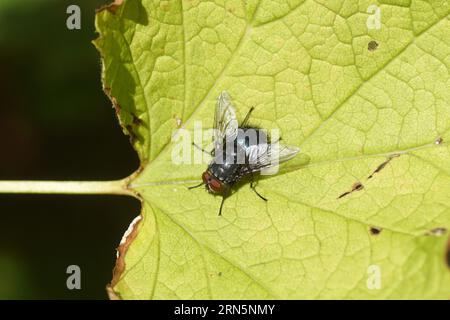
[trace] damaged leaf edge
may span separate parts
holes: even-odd
[[[137,191],[128,187],[130,184],[143,170],[147,161],[142,158],[133,140],[133,135],[123,122],[120,116],[121,108],[116,98],[113,96],[109,87],[105,85],[105,67],[103,49],[101,45],[102,34],[98,25],[98,15],[106,11],[110,14],[114,15],[117,11],[124,3],[125,0],[113,0],[115,1],[96,10],[95,23],[96,32],[98,33],[98,37],[92,41],[93,44],[99,53],[101,62],[101,76],[102,88],[105,94],[110,100],[114,109],[118,120],[124,134],[130,136],[130,142],[140,159],[140,165],[138,169],[127,178],[127,188],[133,191],[134,195],[141,203],[141,210],[138,216],[134,218],[125,232],[121,240],[119,245],[116,249],[116,259],[112,274],[112,278],[110,283],[106,285],[106,291],[107,295],[110,300],[122,300],[120,294],[115,291],[114,288],[121,278],[126,268],[125,258],[127,251],[138,234],[140,223],[143,219],[143,213],[144,207],[143,200]]]

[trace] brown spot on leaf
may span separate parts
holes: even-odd
[[[119,104],[118,104],[116,99],[113,96],[111,100],[113,104],[113,106],[118,117],[119,115],[120,117],[121,108]]]
[[[375,51],[378,47],[379,45],[377,41],[373,40],[369,42],[368,45],[368,50],[371,52]]]
[[[222,272],[218,271],[220,272],[216,272],[212,271],[208,273],[209,277],[213,278],[218,276],[219,277],[223,276],[222,275]]]
[[[358,191],[363,189],[365,187],[359,182],[355,182],[357,183],[354,183],[352,187],[352,191]]]
[[[104,90],[105,93],[111,101],[116,112],[117,116],[119,116],[121,111],[121,108],[117,101],[115,97],[113,97],[111,92],[111,88],[107,87],[105,87]]]
[[[105,10],[113,14],[115,14],[119,7],[122,5],[123,1],[124,0],[115,0],[114,2],[107,5],[105,5],[96,10],[96,13],[99,13]]]
[[[356,191],[359,191],[363,189],[364,188],[363,184],[359,182],[355,182],[352,186],[352,189],[349,191],[342,193],[337,199],[343,198],[344,197]]]
[[[136,125],[140,125],[142,124],[142,120],[135,115],[133,113],[132,117],[133,115],[133,124]]]
[[[138,140],[136,135],[134,134],[133,130],[133,126],[131,125],[126,125],[125,127],[130,138],[130,142],[132,145]]]
[[[347,191],[347,192],[342,193],[337,199],[340,199],[350,194],[352,192]]]
[[[381,228],[377,227],[371,227],[370,230],[371,235],[374,235],[375,236],[380,234],[382,230]]]
[[[440,137],[436,139],[435,142],[436,145],[439,145],[443,143],[443,139]]]
[[[130,137],[130,142],[133,146],[137,141],[142,141],[144,138],[138,135],[138,131],[136,127],[141,125],[144,126],[146,125],[139,117],[132,113],[128,113],[131,115],[132,119],[131,123],[125,124],[121,116],[122,109],[118,102],[116,98],[112,95],[111,88],[107,87],[104,87],[104,91],[105,93],[111,101],[115,110],[117,116],[120,124],[124,130],[123,129],[124,133]],[[124,113],[127,114],[127,112],[125,109]]]
[[[386,167],[392,160],[393,159],[400,156],[399,154],[392,154],[394,155],[390,155],[387,160],[382,163],[373,171],[371,175],[368,176],[368,179],[374,178],[372,177],[377,173],[378,173]]]
[[[166,12],[169,11],[170,7],[170,2],[166,0],[162,0],[161,2],[160,0],[160,8],[161,10]]]
[[[427,234],[424,235],[431,236],[440,236],[444,235],[447,231],[447,229],[443,227],[438,227],[433,229],[432,229],[425,233]]]

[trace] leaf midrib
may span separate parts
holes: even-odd
[[[300,170],[316,167],[329,164],[349,161],[362,160],[372,158],[386,158],[395,154],[402,155],[409,155],[416,151],[438,148],[444,148],[446,145],[436,145],[435,141],[432,141],[419,146],[405,149],[398,149],[384,152],[380,153],[372,153],[355,156],[338,158],[334,159],[328,159],[315,162],[312,162],[282,173],[278,173],[277,176],[281,176],[287,174]],[[168,185],[172,185],[193,184],[198,183],[198,179],[194,179],[193,176],[191,180],[186,178],[177,180],[162,180],[152,181],[141,183],[131,183],[130,187],[137,190],[137,189],[148,186]]]

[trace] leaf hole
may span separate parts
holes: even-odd
[[[179,128],[182,126],[182,119],[180,117],[176,116],[174,116],[176,127]]]

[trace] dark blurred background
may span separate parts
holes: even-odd
[[[107,180],[123,178],[138,168],[138,159],[127,138],[122,132],[110,103],[101,88],[99,55],[90,42],[97,37],[94,27],[95,9],[111,1],[83,0],[79,1],[47,0],[0,0],[0,180]],[[115,249],[128,225],[139,212],[139,203],[132,198],[108,196],[90,196],[0,195],[0,299],[106,299],[105,286],[110,280],[115,258]],[[66,285],[66,268],[73,264],[81,266],[81,290],[67,290]],[[67,6],[75,4],[81,8],[81,30],[68,30],[66,26]]]

